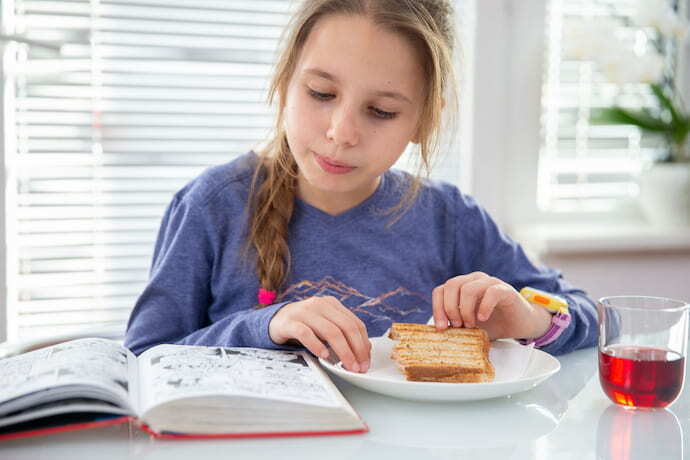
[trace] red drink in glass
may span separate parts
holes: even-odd
[[[603,348],[599,354],[599,372],[601,384],[604,391],[610,399],[623,406],[656,408],[667,406],[677,398],[683,386],[684,362],[684,357],[677,352],[650,347],[614,345]]]

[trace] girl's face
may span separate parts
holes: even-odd
[[[366,17],[337,15],[321,19],[312,30],[302,50],[288,88],[284,115],[288,143],[299,168],[298,193],[302,199],[327,212],[336,214],[355,206],[373,193],[378,185],[380,175],[395,163],[409,142],[414,141],[422,103],[424,79],[421,65],[413,48],[405,38],[376,26]]]

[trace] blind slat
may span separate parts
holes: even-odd
[[[96,302],[91,299],[76,299],[27,300],[22,302],[23,310],[25,314],[38,313],[53,313],[63,311],[81,311],[94,309]],[[119,297],[109,297],[98,299],[97,304],[103,309],[113,310],[114,309],[125,309],[129,310],[131,306],[136,300],[136,296],[123,296]]]

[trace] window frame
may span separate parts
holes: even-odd
[[[0,249],[0,342],[8,341],[8,310],[7,306],[8,290],[8,269],[7,265],[9,260],[8,254],[7,231],[8,219],[6,219],[7,183],[7,152],[9,148],[9,140],[6,134],[8,124],[12,122],[11,114],[9,113],[7,100],[10,94],[10,84],[4,77],[6,70],[5,56],[7,47],[12,46],[11,42],[0,41],[0,147],[2,151],[3,168],[0,172],[0,220],[0,240],[1,244]],[[10,26],[12,14],[13,2],[8,1],[0,3],[0,33],[11,33]]]

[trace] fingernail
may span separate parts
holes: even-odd
[[[460,327],[460,323],[457,321],[451,321],[452,326],[455,327]]]
[[[324,359],[328,358],[329,354],[330,353],[326,350],[325,350],[321,352],[320,357]]]
[[[355,362],[352,366],[352,371],[355,372],[359,372],[360,369],[358,364],[356,363]]]
[[[361,372],[365,373],[366,372],[368,371],[370,364],[370,362],[368,361],[366,361],[362,363],[361,368]]]
[[[441,329],[445,326],[444,325],[442,321],[439,320],[435,322],[436,328]]]

